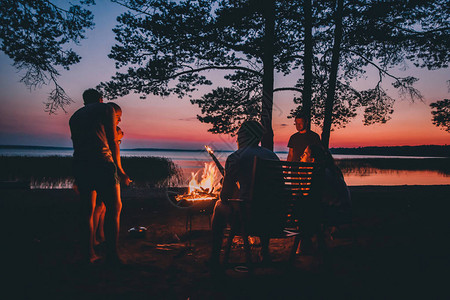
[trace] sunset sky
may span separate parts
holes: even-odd
[[[52,86],[47,86],[31,91],[20,82],[21,74],[12,65],[13,61],[0,52],[0,145],[71,146],[68,121],[73,112],[82,106],[81,94],[86,88],[94,87],[102,81],[108,81],[115,71],[114,62],[106,57],[114,43],[114,35],[111,30],[116,24],[115,18],[122,11],[120,7],[105,0],[101,0],[92,8],[95,18],[95,29],[87,32],[87,38],[74,48],[82,57],[81,63],[73,66],[70,71],[61,71],[59,82],[75,102],[67,108],[67,114],[60,110],[57,115],[50,115],[44,111],[44,103]],[[398,99],[394,108],[395,112],[388,123],[369,126],[363,126],[361,118],[357,117],[345,128],[332,132],[330,143],[330,147],[386,146],[432,144],[441,145],[450,144],[450,134],[434,126],[431,122],[431,111],[428,103],[450,97],[446,81],[450,79],[450,69],[431,71],[416,69],[411,65],[405,70],[393,69],[392,73],[401,76],[413,75],[420,78],[416,86],[424,96],[424,102],[411,103],[408,99],[401,100],[392,86],[385,85],[391,97]],[[163,99],[151,95],[145,100],[141,100],[138,95],[131,95],[114,101],[124,109],[121,126],[125,134],[121,148],[176,148],[199,149],[205,144],[213,145],[217,149],[231,150],[236,148],[233,138],[226,135],[214,135],[207,132],[209,125],[200,123],[195,116],[200,113],[199,107],[191,105],[188,99],[179,99],[174,96]],[[294,94],[290,92],[275,93],[274,120],[275,150],[285,150],[289,136],[296,131],[292,119],[287,119],[287,115],[295,105],[292,101]],[[369,70],[367,79],[360,79],[354,86],[361,89],[374,86],[377,77]],[[214,83],[220,83],[224,73],[210,72]],[[285,86],[284,82],[279,77],[275,79],[275,87]],[[199,96],[212,88],[208,87],[195,94]],[[320,134],[320,128],[312,128]]]

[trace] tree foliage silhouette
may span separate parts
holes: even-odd
[[[410,76],[400,77],[393,74],[392,67],[412,63],[417,67],[425,67],[432,69],[447,67],[449,60],[449,8],[444,1],[374,1],[338,0],[329,2],[326,7],[318,7],[323,13],[322,24],[317,25],[314,40],[315,54],[319,55],[315,61],[315,85],[313,97],[313,118],[316,124],[323,124],[322,141],[328,148],[331,125],[344,126],[356,113],[358,107],[364,107],[364,124],[368,125],[379,122],[384,123],[388,121],[393,111],[394,99],[388,96],[382,85],[383,80],[387,77],[402,96],[409,96],[411,100],[422,99],[421,93],[412,86],[418,79]],[[364,75],[368,67],[374,67],[379,77],[374,88],[363,91],[357,91],[350,85],[355,79]],[[301,104],[303,99],[294,99]]]
[[[100,84],[107,96],[112,98],[136,92],[144,98],[149,94],[164,96],[176,94],[180,97],[190,96],[202,85],[211,85],[213,77],[207,73],[211,70],[227,70],[225,77],[230,85],[218,87],[191,102],[202,108],[199,120],[212,125],[211,131],[217,133],[233,133],[243,120],[249,118],[259,118],[267,128],[263,146],[273,148],[271,120],[273,105],[273,92],[289,90],[300,92],[302,97],[293,98],[300,108],[311,114],[314,123],[324,126],[322,136],[327,147],[332,126],[345,126],[362,108],[366,125],[388,121],[393,111],[394,99],[389,96],[383,86],[386,77],[400,93],[413,99],[421,99],[421,95],[414,87],[417,78],[397,76],[391,69],[396,66],[403,66],[410,62],[416,66],[434,69],[447,66],[449,59],[449,9],[443,0],[423,1],[303,0],[291,1],[221,0],[177,1],[158,0],[150,1],[113,0],[131,10],[119,17],[120,25],[114,29],[118,43],[114,46],[110,55],[119,70],[111,81]],[[361,91],[352,86],[354,80],[365,76],[369,67],[374,67],[378,74],[373,88]],[[295,86],[273,86],[273,75],[284,76],[297,76],[299,80]]]
[[[92,29],[94,25],[92,12],[82,7],[96,3],[92,0],[83,0],[76,4],[72,4],[67,8],[57,6],[54,1],[40,0],[2,0],[0,7],[0,30],[1,50],[14,61],[14,67],[25,72],[21,80],[27,87],[34,88],[50,83],[54,86],[45,105],[45,110],[50,113],[54,113],[58,110],[73,102],[58,83],[59,72],[58,67],[69,70],[70,66],[79,62],[81,57],[68,46],[72,43],[77,44],[85,37],[85,29]]]
[[[119,20],[120,24],[115,30],[119,44],[113,47],[110,57],[116,60],[116,66],[120,68],[129,66],[124,72],[117,72],[112,81],[100,84],[107,97],[123,96],[132,91],[142,94],[143,99],[148,94],[166,96],[173,93],[181,97],[192,95],[199,85],[212,85],[211,80],[203,74],[210,70],[226,70],[230,72],[225,78],[230,82],[232,86],[218,88],[198,99],[193,99],[192,103],[199,105],[204,115],[199,117],[200,121],[213,124],[210,131],[218,133],[234,132],[242,120],[253,117],[261,120],[266,129],[263,144],[269,148],[273,147],[272,119],[273,93],[273,73],[276,71],[287,75],[296,67],[294,53],[299,54],[302,46],[294,41],[302,34],[294,25],[299,15],[299,6],[289,1],[182,1],[178,3],[161,0],[157,1],[113,1],[128,7],[131,11],[120,16]],[[284,21],[275,24],[275,19]]]
[[[432,123],[438,127],[442,127],[442,129],[450,133],[450,99],[444,99],[430,104],[430,107],[435,110],[432,110]]]

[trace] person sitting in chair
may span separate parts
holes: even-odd
[[[332,224],[336,224],[348,222],[351,217],[351,195],[346,183],[342,172],[336,163],[330,151],[319,145],[310,146],[309,155],[306,149],[304,154],[306,161],[322,164],[323,168],[323,173],[321,179],[321,198],[323,214],[328,223]]]
[[[212,268],[219,266],[220,251],[222,246],[223,232],[224,229],[231,219],[233,211],[228,199],[237,198],[249,205],[250,200],[251,184],[254,159],[256,157],[264,159],[279,160],[276,154],[268,149],[258,146],[264,133],[264,129],[260,123],[256,121],[245,121],[241,126],[237,134],[237,140],[238,150],[231,154],[226,160],[225,171],[220,199],[216,202],[212,218],[212,232],[213,236],[211,257],[210,262]],[[268,245],[263,245],[262,255],[268,254]]]
[[[319,144],[308,146],[301,157],[301,162],[313,162],[319,164],[322,170],[319,179],[320,190],[321,220],[330,226],[331,226],[330,233],[333,234],[337,229],[337,225],[351,222],[351,194],[345,182],[343,174],[339,167],[337,165],[330,151]],[[308,242],[311,240],[304,239]]]

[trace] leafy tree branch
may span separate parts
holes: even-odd
[[[79,1],[79,5],[71,4],[67,10],[47,0],[21,0],[17,1],[3,0],[0,9],[0,50],[14,61],[13,66],[25,72],[20,81],[31,89],[37,88],[49,84],[53,85],[53,89],[50,94],[45,105],[45,110],[51,114],[56,112],[73,102],[58,83],[57,79],[60,75],[58,67],[69,70],[71,65],[78,63],[82,58],[74,51],[67,46],[71,43],[78,44],[85,36],[85,30],[94,28],[92,12],[82,7],[86,5],[96,4],[91,0]]]
[[[450,133],[450,99],[445,99],[429,104],[432,109],[432,122],[435,126],[440,127],[444,130]]]

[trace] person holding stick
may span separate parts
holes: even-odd
[[[237,198],[249,204],[251,189],[252,174],[254,159],[256,157],[273,160],[279,160],[276,154],[268,149],[258,146],[264,132],[264,129],[260,123],[256,121],[245,121],[238,130],[237,137],[238,150],[229,155],[226,161],[222,190],[220,196],[220,200],[217,201],[214,208],[212,219],[212,231],[213,237],[211,255],[209,263],[212,271],[217,271],[220,267],[219,259],[223,236],[223,231],[233,214],[229,199]],[[268,256],[268,243],[263,243],[262,252],[263,258]],[[236,190],[238,191],[236,196]]]

